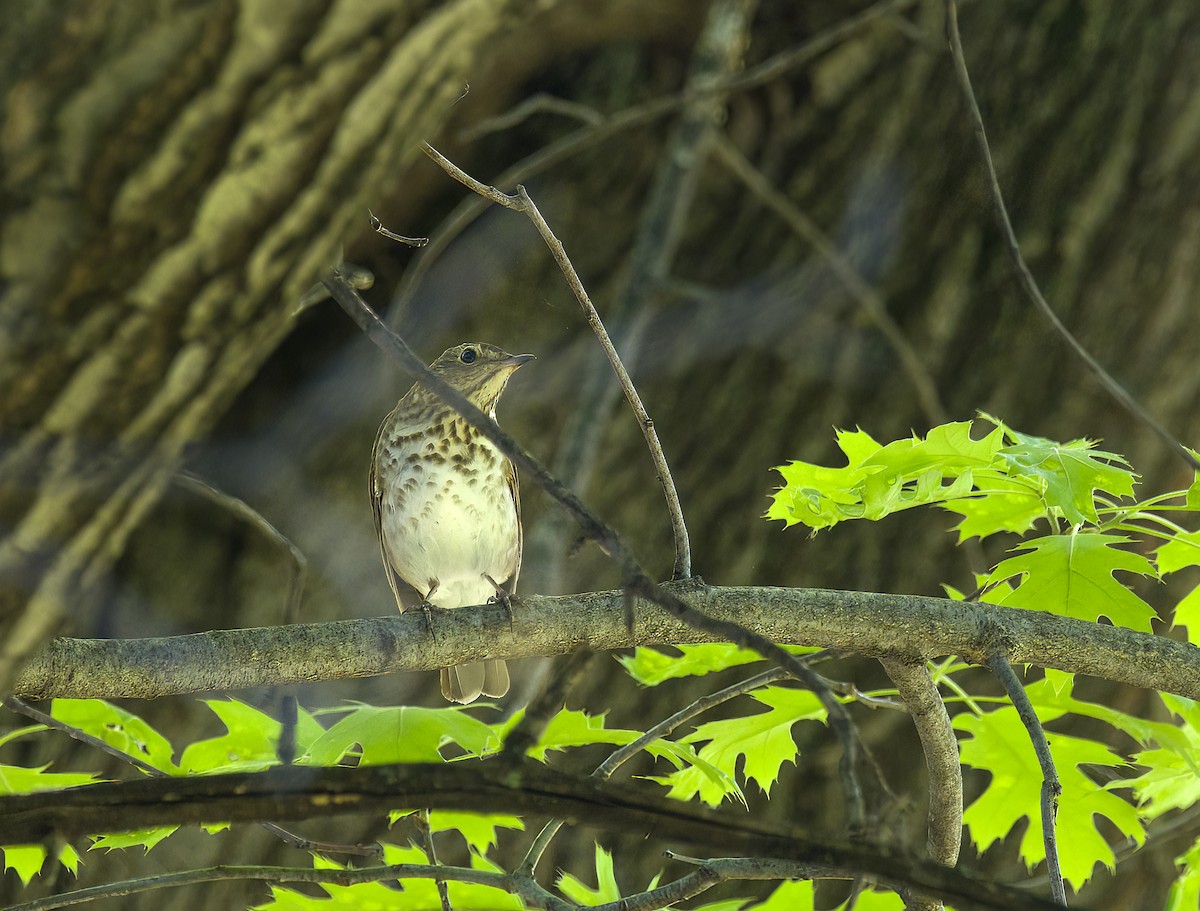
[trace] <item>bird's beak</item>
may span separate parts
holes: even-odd
[[[529,354],[522,354],[520,355],[514,355],[503,361],[503,365],[511,367],[514,370],[536,359],[535,355]]]

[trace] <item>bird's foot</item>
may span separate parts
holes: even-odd
[[[509,622],[510,630],[512,630],[514,623],[514,618],[512,610],[512,596],[510,592],[494,580],[490,575],[484,574],[484,578],[493,586],[495,593],[489,600],[488,603],[498,603],[503,605]]]

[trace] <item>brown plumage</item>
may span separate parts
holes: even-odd
[[[389,581],[401,612],[427,604],[446,609],[477,604],[514,592],[520,568],[523,538],[517,475],[511,462],[458,414],[420,386],[415,384],[382,422],[373,447],[370,486],[376,529]],[[514,371],[532,359],[532,355],[511,355],[492,344],[468,343],[448,349],[430,367],[494,420],[498,399]],[[500,697],[509,691],[509,675],[503,660],[491,660],[442,669],[441,690],[449,701],[468,704],[482,695]]]

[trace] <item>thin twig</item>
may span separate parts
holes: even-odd
[[[335,273],[323,280],[333,297],[376,345],[393,357],[413,379],[450,406],[509,458],[521,471],[575,517],[585,535],[595,541],[619,566],[626,595],[635,595],[656,604],[684,624],[718,636],[753,651],[783,667],[815,693],[828,713],[829,724],[843,749],[839,769],[848,804],[848,815],[853,832],[860,832],[865,822],[865,807],[857,773],[858,747],[855,729],[844,706],[820,681],[819,677],[773,641],[735,622],[713,618],[689,606],[682,598],[652,580],[617,533],[495,423],[442,378],[433,372],[382,320],[344,279]]]
[[[632,107],[606,118],[596,126],[583,128],[546,146],[503,172],[495,181],[500,187],[514,187],[601,142],[630,130],[649,125],[711,94],[733,94],[762,86],[813,60],[859,31],[915,5],[917,0],[884,0],[818,33],[803,43],[780,53],[738,75],[695,88],[689,92],[678,92]],[[395,299],[395,310],[403,313],[410,304],[423,277],[456,238],[487,209],[486,200],[469,196],[438,227],[429,246],[417,257],[405,274]]]
[[[749,161],[725,136],[717,138],[712,147],[716,156],[759,200],[774,212],[797,234],[810,244],[828,263],[832,271],[858,303],[861,310],[871,321],[893,350],[928,420],[935,425],[948,421],[947,413],[925,364],[887,309],[886,303],[875,289],[868,284],[824,232],[794,204],[774,187],[764,174]]]
[[[651,318],[653,296],[668,278],[686,224],[707,147],[724,108],[725,95],[708,92],[685,106],[658,156],[658,164],[635,230],[628,266],[613,293],[606,317],[613,330],[625,364],[635,368]],[[618,397],[603,363],[588,360],[579,382],[576,402],[569,408],[554,468],[559,477],[576,490],[587,491],[601,447],[601,438]],[[748,29],[756,3],[752,0],[720,0],[709,4],[699,38],[695,44],[684,93],[689,94],[731,76],[741,64]],[[544,518],[545,527],[535,529],[530,543],[542,547],[542,570],[550,580],[558,580],[563,552],[556,544],[562,536],[562,520],[557,513]],[[673,578],[687,578],[691,569],[682,564],[678,538]]]
[[[1042,772],[1041,805],[1042,829],[1051,894],[1054,901],[1065,907],[1067,903],[1058,852],[1055,826],[1058,802],[1062,789],[1045,732],[1021,682],[1015,673],[1007,656],[1002,652],[996,651],[989,657],[988,664],[993,673],[1001,682],[1029,735]]]
[[[597,311],[564,249],[523,186],[518,186],[516,196],[512,197],[471,177],[426,142],[421,147],[450,176],[478,194],[498,204],[527,215],[539,232],[583,310],[588,323],[600,344],[636,417],[650,452],[670,515],[675,551],[674,579],[683,580],[691,577],[691,560],[688,534],[675,484],[653,423],[614,346]]]
[[[522,756],[537,743],[552,717],[564,706],[566,696],[579,680],[594,654],[588,647],[582,645],[565,661],[559,663],[536,698],[530,701],[521,719],[506,737],[501,753],[502,758],[507,759]]]
[[[37,709],[18,697],[10,696],[4,700],[5,707],[17,714],[21,714],[92,748],[132,766],[154,778],[170,778],[170,774],[82,730]],[[373,857],[382,859],[382,849],[377,845],[355,845],[315,841],[296,834],[273,823],[261,822],[261,826],[293,848],[325,854],[335,854]]]
[[[207,499],[255,528],[284,551],[290,558],[289,584],[283,612],[283,624],[298,624],[308,565],[307,560],[300,548],[256,510],[243,500],[218,489],[192,472],[180,471],[174,477],[175,483]],[[288,765],[294,761],[296,753],[296,726],[298,718],[297,698],[294,692],[286,690],[277,694],[280,700],[281,727],[276,753],[281,763]]]
[[[373,230],[387,238],[405,245],[419,248],[427,245],[429,241],[429,237],[412,237],[401,235],[390,230],[383,225],[379,218],[376,217],[372,211],[368,209],[370,223]]]
[[[975,135],[987,174],[987,181],[995,215],[1005,242],[1006,249],[1015,269],[1022,290],[1070,347],[1099,380],[1101,384],[1131,415],[1154,431],[1191,469],[1200,472],[1200,461],[1161,423],[1136,401],[1124,388],[1087,350],[1065,326],[1045,299],[1023,257],[1003,198],[980,110],[972,86],[963,51],[958,25],[956,0],[945,0],[945,27],[953,59],[957,80],[969,108]]]
[[[739,696],[780,680],[789,678],[790,674],[782,668],[774,668],[713,693],[703,696],[650,728],[635,740],[617,749],[593,771],[592,777],[606,781],[624,764],[652,743],[669,735],[684,723],[716,706]],[[532,875],[550,842],[565,823],[561,820],[551,820],[541,830],[532,843],[516,872]]]
[[[961,845],[963,804],[961,768],[957,743],[946,707],[925,662],[885,657],[879,661],[896,686],[909,711],[921,742],[928,770],[929,810],[927,849],[931,860],[952,867],[957,861]]]
[[[47,911],[99,899],[119,897],[165,888],[233,880],[252,880],[277,883],[312,883],[348,886],[364,883],[393,881],[405,878],[429,879],[438,877],[514,891],[509,877],[501,873],[457,867],[432,867],[415,863],[352,869],[315,869],[268,866],[221,866],[163,874],[90,887],[9,906],[8,911]],[[546,907],[562,911],[568,911],[572,906],[546,891]]]
[[[528,206],[526,212],[542,236],[585,312],[587,320],[611,365],[627,401],[636,417],[651,455],[669,512],[675,551],[675,558],[672,579],[679,582],[692,577],[690,541],[677,490],[654,425],[605,328],[565,251],[523,186],[517,186],[518,197]]]
[[[535,114],[546,113],[566,117],[590,126],[598,126],[604,121],[603,116],[594,109],[586,105],[546,93],[537,93],[523,100],[513,108],[500,115],[486,119],[461,132],[458,137],[464,142],[472,142],[487,135],[504,130],[520,124]]]
[[[425,854],[430,866],[439,866],[431,827],[429,819],[430,811],[422,808],[413,818],[414,825],[422,842],[421,847]],[[442,911],[452,911],[449,896],[448,885],[446,879],[442,877],[437,877],[435,882],[439,896]]]

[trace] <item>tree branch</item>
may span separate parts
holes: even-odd
[[[622,592],[610,591],[551,597],[513,598],[513,626],[499,604],[432,612],[432,633],[418,614],[280,627],[216,631],[164,638],[119,640],[57,639],[26,665],[14,686],[23,698],[152,698],[174,694],[236,690],[261,686],[374,676],[397,671],[433,670],[456,661],[562,655],[585,643],[595,650],[719,641],[724,638],[692,627],[641,599],[636,600],[632,632],[624,625]],[[752,632],[781,643],[835,647],[870,656],[927,659],[953,654],[983,666],[1002,636],[1011,662],[1066,671],[1200,699],[1200,648],[1160,636],[1045,613],[912,595],[759,587],[705,587],[666,585],[662,588],[683,594],[691,608],[717,619],[734,619]]]
[[[645,790],[563,774],[534,762],[467,762],[340,768],[281,767],[267,772],[97,784],[88,787],[0,798],[0,844],[31,843],[52,836],[170,824],[379,813],[383,807],[421,804],[438,809],[546,814],[586,821],[589,826],[625,833],[633,831],[712,853],[775,858],[840,870],[860,871],[882,882],[943,896],[960,907],[1052,909],[1057,906],[1007,887],[975,880],[928,861],[886,854],[876,847],[818,842],[799,828],[777,829],[749,817],[688,805]],[[455,879],[447,868],[428,867],[422,875]]]

